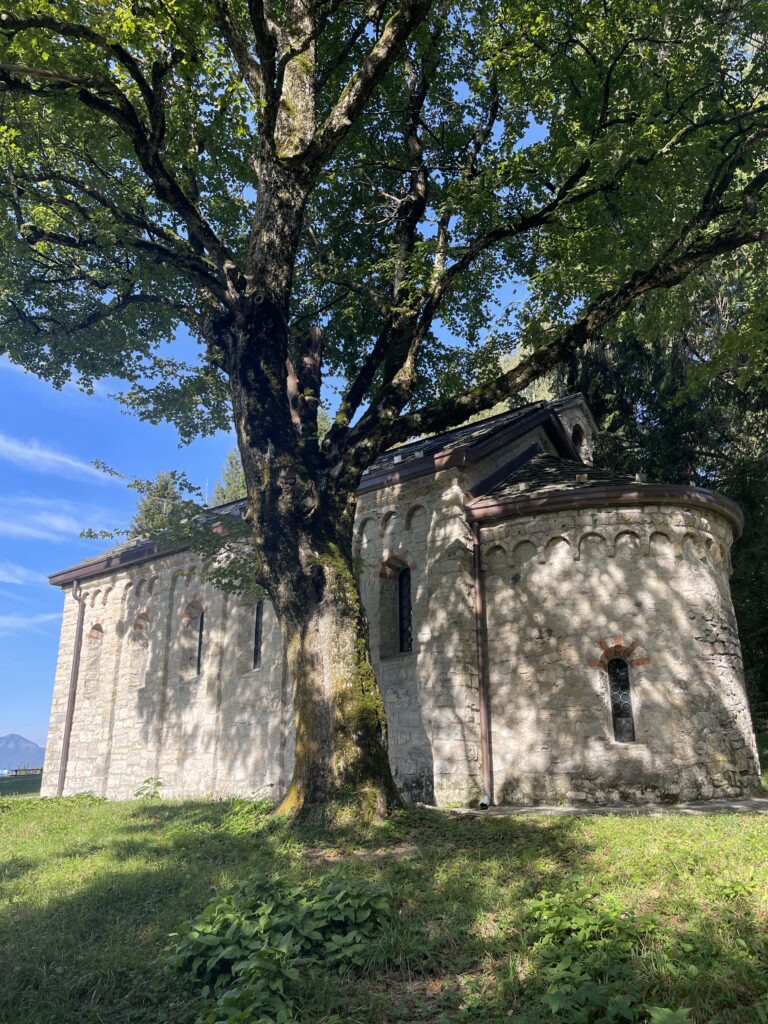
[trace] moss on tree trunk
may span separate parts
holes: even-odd
[[[279,809],[284,812],[300,811],[312,805],[336,801],[359,803],[382,815],[401,803],[388,760],[386,714],[370,656],[367,621],[350,562],[333,546],[317,556],[317,582],[315,599],[307,603],[305,614],[278,614],[283,635],[284,651],[292,685],[296,731],[295,761],[292,780]]]

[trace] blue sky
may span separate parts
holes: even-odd
[[[0,357],[0,736],[13,731],[44,745],[57,653],[62,594],[47,583],[46,576],[109,546],[109,542],[83,540],[78,535],[83,528],[108,529],[126,526],[135,510],[136,494],[122,481],[100,475],[90,463],[98,459],[129,477],[152,478],[159,470],[181,469],[198,487],[212,489],[233,438],[226,434],[200,440],[188,447],[179,448],[176,430],[166,425],[152,426],[124,413],[108,393],[116,388],[102,382],[95,395],[84,395],[71,385],[60,391],[8,363]]]

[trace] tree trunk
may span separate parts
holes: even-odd
[[[367,622],[350,559],[334,544],[312,545],[306,536],[301,539],[304,557],[313,567],[301,588],[287,587],[283,579],[275,603],[283,638],[284,654],[292,686],[296,734],[293,778],[281,805],[281,811],[300,811],[309,806],[334,801],[362,804],[381,815],[401,803],[388,761],[386,714],[370,657]]]
[[[300,811],[308,806],[336,801],[365,803],[381,814],[401,802],[388,761],[385,709],[370,658],[367,623],[352,565],[352,530],[356,494],[333,481],[317,441],[316,415],[302,413],[302,401],[290,399],[297,387],[288,322],[291,276],[305,196],[284,166],[265,160],[260,168],[252,279],[259,282],[220,324],[227,364],[235,425],[248,494],[248,518],[255,544],[258,582],[265,587],[278,617],[293,696],[296,731],[295,763],[292,781],[281,805],[282,811]],[[319,375],[314,384],[316,404],[320,386]]]

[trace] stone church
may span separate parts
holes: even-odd
[[[363,475],[359,488],[355,538],[360,584],[369,620],[372,653],[388,716],[390,758],[396,779],[406,798],[444,805],[503,803],[671,801],[748,795],[758,787],[758,762],[744,686],[737,628],[729,590],[730,549],[742,526],[741,509],[727,497],[691,486],[646,483],[591,466],[595,423],[580,395],[553,402],[538,402],[387,452]],[[128,799],[150,778],[167,797],[247,795],[279,798],[291,778],[294,719],[276,619],[269,604],[219,592],[202,580],[191,551],[159,552],[151,542],[137,540],[50,576],[64,592],[64,612],[44,771],[43,795],[87,793]],[[242,502],[221,507],[221,515],[240,515]]]

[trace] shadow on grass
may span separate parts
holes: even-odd
[[[551,979],[551,956],[528,910],[528,901],[541,891],[568,892],[600,884],[595,845],[586,826],[574,819],[506,819],[456,818],[414,809],[373,825],[296,826],[243,803],[141,803],[76,807],[69,801],[34,803],[37,813],[13,809],[19,823],[54,839],[38,858],[22,852],[1,870],[7,902],[0,916],[0,948],[6,952],[0,998],[2,1024],[101,1024],[188,1024],[201,1008],[182,978],[167,978],[162,966],[169,933],[198,912],[213,892],[258,869],[298,880],[334,869],[368,878],[389,888],[396,908],[395,921],[383,938],[380,954],[363,977],[314,976],[305,987],[303,1022],[387,1022],[602,1021],[611,1017],[553,1015],[541,1000]],[[654,1004],[699,1006],[698,1020],[731,1024],[763,1020],[754,1007],[765,994],[766,939],[744,893],[733,892],[731,908],[695,906],[679,920],[665,920],[665,941],[651,939],[629,960],[625,982]],[[590,972],[603,977],[615,967],[615,947],[598,943],[590,958]]]

